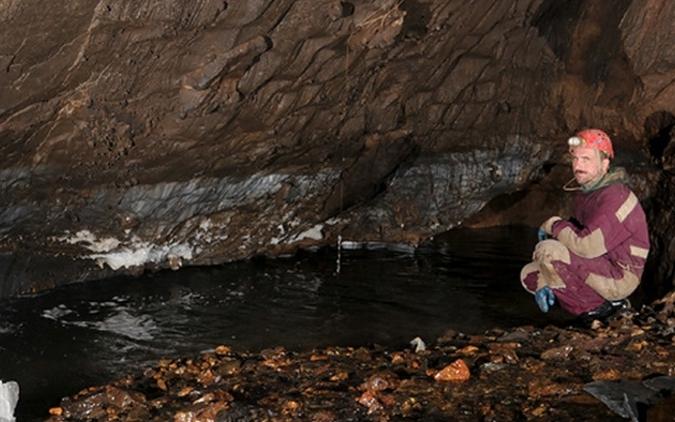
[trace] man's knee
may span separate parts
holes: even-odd
[[[540,271],[539,265],[535,262],[531,262],[524,266],[521,271],[520,276],[521,283],[526,290],[532,293],[541,288]]]
[[[539,283],[556,289],[565,288],[566,284],[565,280],[559,274],[553,262],[570,265],[571,261],[570,251],[559,241],[552,239],[548,239],[537,243],[533,255],[534,262],[539,266],[541,283]]]
[[[554,239],[549,239],[538,242],[534,249],[533,257],[534,261],[540,264],[549,264],[555,261],[560,261],[566,264],[571,264],[571,257],[568,248],[559,241]]]

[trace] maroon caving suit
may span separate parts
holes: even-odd
[[[534,261],[523,268],[521,279],[524,287],[532,293],[545,286],[551,287],[562,308],[575,315],[590,311],[602,304],[604,300],[618,300],[628,297],[639,284],[649,249],[649,236],[645,214],[636,196],[624,183],[627,174],[619,168],[608,173],[593,190],[578,192],[574,204],[574,220],[558,220],[550,228],[554,239],[538,242],[534,256]]]

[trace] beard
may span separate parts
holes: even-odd
[[[599,180],[604,174],[604,172],[599,172],[601,173],[594,174],[590,172],[584,171],[579,170],[574,172],[574,176],[578,184],[583,186],[587,185],[591,185]]]

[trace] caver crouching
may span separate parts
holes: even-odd
[[[540,242],[536,245],[532,261],[521,270],[521,280],[524,287],[535,295],[535,300],[544,313],[557,301],[565,311],[590,319],[603,319],[627,303],[626,299],[639,285],[649,249],[649,237],[645,214],[636,196],[626,185],[626,172],[621,168],[609,169],[610,161],[615,157],[611,141],[607,134],[598,129],[588,129],[578,133],[568,141],[574,175],[579,187],[570,189],[566,184],[565,190],[578,190],[574,203],[572,218],[551,217],[540,227]]]

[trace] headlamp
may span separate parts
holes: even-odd
[[[573,136],[568,139],[568,145],[571,146],[575,147],[584,144],[584,140],[581,138],[577,136]]]

